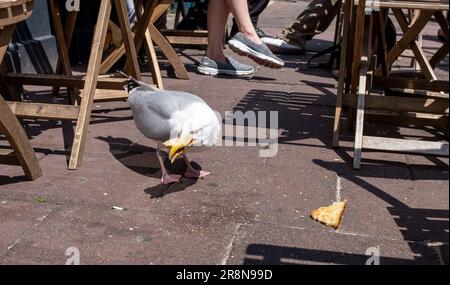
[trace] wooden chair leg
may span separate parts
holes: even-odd
[[[367,82],[368,62],[368,58],[364,56],[361,60],[361,67],[359,79],[359,86],[357,104],[357,113],[355,135],[354,158],[354,163],[353,165],[354,169],[361,169],[361,165],[363,142],[364,119],[365,113],[365,98],[367,90]]]
[[[80,166],[82,161],[82,155],[85,148],[88,130],[98,79],[100,66],[107,33],[108,24],[112,9],[111,0],[101,0],[101,3],[97,23],[95,29],[87,73],[86,75],[84,88],[82,92],[82,96],[75,134],[73,147],[68,169],[75,170]]]
[[[0,132],[5,135],[14,151],[18,161],[22,167],[27,177],[31,180],[35,180],[43,175],[39,162],[24,130],[19,122],[3,98],[0,95]]]
[[[147,55],[149,59],[149,67],[152,75],[153,83],[160,89],[164,89],[164,87],[160,68],[155,48],[149,29],[147,29],[145,33],[146,42],[145,47]]]
[[[149,24],[149,29],[151,36],[156,45],[160,48],[162,52],[167,58],[171,64],[174,69],[176,74],[179,79],[184,79],[188,80],[189,76],[187,71],[183,63],[171,45],[167,40],[156,28],[153,24]]]
[[[157,3],[157,1],[147,1],[145,5],[144,13],[140,19],[144,19],[138,23],[136,30],[134,34],[134,43],[136,50],[140,50],[144,39],[145,30],[152,18],[151,17]],[[113,51],[101,64],[100,70],[100,74],[104,74],[108,72],[112,67],[121,57],[125,55],[126,51],[125,46],[122,42],[122,45],[118,48]],[[125,65],[126,69],[129,64],[128,59]]]
[[[72,44],[73,35],[78,14],[78,11],[70,11],[65,25],[64,32],[66,44],[68,51],[70,50],[71,42]],[[58,58],[57,66],[56,67],[55,74],[62,74],[62,63],[61,58]],[[53,96],[58,96],[60,89],[59,87],[54,87],[52,91]],[[76,102],[72,102],[70,103],[74,103]]]
[[[385,15],[385,11],[379,11],[374,13],[374,18],[376,29],[377,33],[376,35],[378,40],[377,55],[380,64],[377,64],[377,68],[375,73],[378,75],[388,76],[390,72],[388,63],[387,62],[387,57],[386,57],[388,50],[385,30],[387,17],[386,19]]]
[[[434,54],[430,60],[430,64],[433,69],[437,68],[440,63],[442,62],[449,53],[449,40],[447,40],[441,48]],[[448,23],[442,12],[443,11],[436,11],[434,14],[436,20],[439,24],[442,30],[448,39],[449,37],[449,30]]]
[[[392,64],[408,46],[410,46],[420,66],[423,73],[428,80],[438,80],[431,66],[419,44],[416,39],[425,26],[429,21],[433,15],[433,11],[420,11],[419,15],[414,22],[409,26],[406,17],[401,9],[393,9],[394,15],[402,30],[404,34],[403,38],[399,40],[396,46],[388,53],[387,58],[389,65],[393,65]]]
[[[142,80],[138,61],[137,56],[137,51],[135,47],[127,11],[126,3],[122,0],[114,0],[120,26],[123,40],[128,62],[131,62],[131,66],[129,72],[132,76],[138,80]]]
[[[0,29],[0,63],[2,62],[7,50],[9,42],[15,30],[16,25],[15,24],[4,27],[3,29]]]
[[[0,32],[0,71],[1,77],[0,79],[3,86],[4,90],[11,99],[16,101],[20,101],[20,95],[17,91],[17,85],[10,84],[4,77],[4,76],[8,71],[6,64],[3,60],[9,43],[17,25],[15,24],[4,27]]]
[[[175,51],[171,45],[167,40],[161,33],[153,24],[170,6],[172,2],[171,0],[164,0],[159,2],[157,6],[153,7],[151,15],[151,18],[146,20],[147,21],[142,22],[144,30],[139,29],[136,33],[136,48],[140,49],[140,48],[143,43],[145,38],[145,34],[149,31],[150,38],[158,45],[162,52],[170,62],[175,71],[176,76],[180,79],[189,79],[189,76],[185,67],[180,58]]]
[[[137,50],[139,50],[146,39],[145,34],[148,28],[151,37],[156,45],[158,45],[162,52],[166,56],[173,67],[178,78],[183,79],[189,79],[189,76],[185,67],[181,60],[165,37],[156,29],[152,23],[158,19],[168,8],[173,1],[168,0],[160,1],[155,7],[156,1],[147,1],[146,7],[144,10],[145,15],[142,16],[143,21],[139,24],[135,34],[135,45]],[[125,46],[123,45],[111,53],[108,57],[102,64],[100,70],[100,74],[106,73],[125,53]],[[125,66],[129,66],[128,60]]]
[[[58,68],[61,68],[57,72],[67,75],[71,76],[72,72],[69,55],[68,47],[70,43],[75,23],[75,18],[73,14],[67,27],[69,34],[65,33],[62,22],[59,1],[54,0],[50,0],[49,3],[50,9],[52,16],[55,32],[56,41],[58,48],[59,53]],[[71,103],[71,104],[75,104],[77,100],[77,97],[73,88],[69,88],[67,89]],[[55,88],[53,92],[55,96],[60,90]]]
[[[2,89],[7,98],[10,98],[10,100],[15,101],[21,101],[21,94],[19,94],[18,90],[18,86],[7,81],[5,77],[8,72],[8,68],[5,62],[2,62],[0,66],[0,85],[1,85],[3,89]]]
[[[5,135],[13,149],[19,163],[22,167],[26,175],[29,179],[34,180],[42,176],[42,171],[35,153],[30,144],[27,136],[24,130],[4,99],[0,95],[0,132]],[[10,40],[15,30],[16,25],[14,24],[4,27],[0,32],[0,64],[3,60]]]
[[[153,83],[160,89],[164,89],[161,73],[154,45],[148,27],[145,32],[145,50],[149,60],[148,61],[149,68],[151,72]],[[141,1],[135,0],[135,4],[136,12],[138,19],[138,21],[142,21],[143,7]]]

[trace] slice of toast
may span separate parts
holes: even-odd
[[[324,224],[331,227],[338,229],[340,225],[343,214],[345,210],[347,204],[347,200],[346,200],[342,202],[336,202],[332,205],[328,207],[324,207],[313,211],[311,215],[312,218],[316,221]]]

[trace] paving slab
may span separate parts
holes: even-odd
[[[21,239],[27,236],[52,214],[52,212],[58,207],[52,207],[37,199],[32,202],[28,202],[6,199],[2,196],[0,199],[0,213],[2,217],[0,224],[0,236],[2,237],[0,240],[0,259],[12,248],[14,248],[17,244],[21,242]]]
[[[324,231],[315,231],[298,228],[282,227],[275,225],[242,225],[234,240],[233,245],[227,264],[234,265],[246,264],[251,265],[328,265],[332,264],[359,265],[364,265],[368,262],[373,261],[373,253],[380,253],[379,263],[383,265],[394,264],[439,264],[438,256],[434,250],[420,243],[410,243],[403,241],[396,241],[388,240],[377,237],[368,237],[335,233]]]
[[[205,227],[180,223],[177,218],[169,215],[161,215],[153,214],[143,211],[119,211],[98,207],[94,208],[73,206],[56,212],[37,228],[33,230],[33,234],[24,236],[22,241],[0,258],[1,264],[58,264],[63,265],[68,259],[66,252],[70,247],[79,249],[81,264],[196,264],[221,264],[226,256],[226,249],[231,241],[235,231],[235,224],[228,227]]]
[[[352,176],[343,176],[341,187],[341,197],[348,200],[348,206],[340,230],[350,233],[371,236],[377,236],[394,239],[413,241],[443,242],[448,244],[448,235],[449,231],[448,224],[449,214],[448,210],[449,204],[448,182],[432,183],[425,181],[397,180],[381,178],[372,178]]]

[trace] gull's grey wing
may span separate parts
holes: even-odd
[[[139,130],[147,137],[159,141],[164,141],[169,140],[173,126],[170,125],[170,120],[173,114],[178,111],[181,111],[189,105],[197,102],[206,104],[202,99],[194,95],[188,93],[173,91],[151,91],[147,88],[143,87],[139,87],[130,92],[129,103],[133,113],[134,119]]]

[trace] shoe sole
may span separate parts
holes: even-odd
[[[224,70],[207,67],[199,66],[197,69],[198,72],[205,75],[209,75],[213,76],[218,75],[240,76],[252,75],[254,72],[254,70],[250,71],[240,71],[228,70]]]
[[[232,51],[236,53],[241,56],[246,56],[254,61],[260,65],[275,69],[280,69],[284,67],[284,63],[273,58],[260,53],[252,49],[246,45],[236,40],[233,39],[228,42],[228,45]]]

